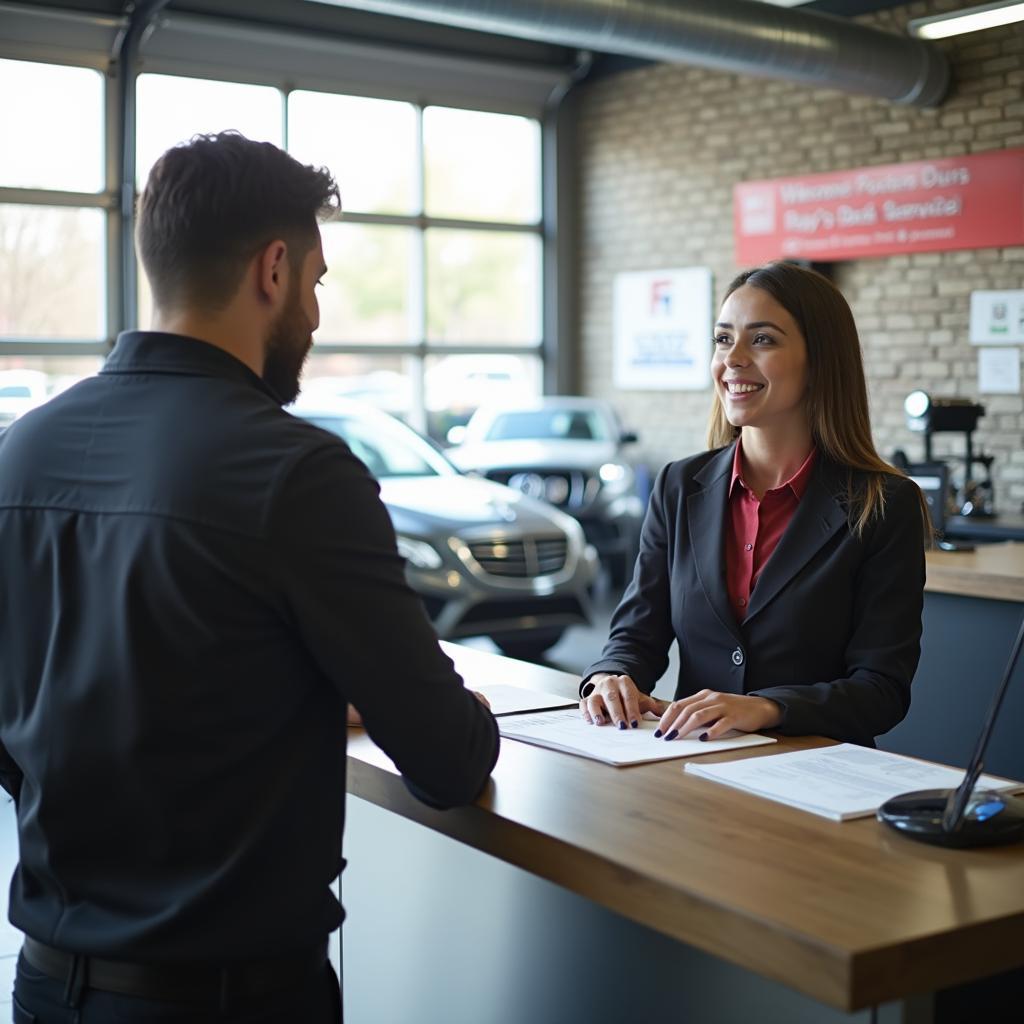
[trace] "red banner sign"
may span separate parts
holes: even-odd
[[[984,248],[1024,244],[1024,148],[961,157],[879,166],[791,178],[741,183],[734,188],[734,224],[737,264],[750,265],[781,258],[828,262],[863,257],[940,250]]]

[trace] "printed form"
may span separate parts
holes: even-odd
[[[484,684],[474,687],[488,699],[492,713],[496,717],[504,715],[554,708],[578,707],[578,699],[537,691],[514,685],[513,684]]]
[[[621,766],[707,754],[735,748],[775,743],[775,739],[760,734],[732,732],[717,740],[699,741],[696,730],[686,737],[668,741],[653,738],[658,723],[655,718],[641,720],[637,729],[621,730],[612,725],[595,726],[583,720],[577,707],[569,709],[499,719],[499,731],[504,737],[602,761],[615,766]]]
[[[956,788],[964,778],[963,770],[852,744],[841,744],[817,749],[790,752],[714,765],[687,764],[686,771],[807,811],[836,820],[872,815],[884,801],[908,791]],[[976,785],[983,789],[1014,789],[1022,784],[983,774]]]

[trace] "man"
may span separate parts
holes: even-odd
[[[314,1024],[341,1019],[337,980],[326,959],[326,941],[343,916],[329,886],[341,869],[346,709],[352,705],[418,797],[440,807],[472,802],[484,786],[498,754],[497,726],[442,653],[419,600],[406,586],[393,531],[372,477],[341,441],[281,409],[293,398],[319,316],[315,288],[326,271],[316,219],[337,206],[337,188],[327,171],[306,167],[270,145],[225,132],[172,149],[155,165],[140,203],[136,243],[155,297],[154,331],[122,334],[101,372],[19,420],[0,440],[0,780],[17,802],[21,859],[12,884],[10,918],[27,935],[15,985],[16,1022],[156,1021]]]

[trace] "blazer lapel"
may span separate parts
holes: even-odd
[[[786,585],[810,560],[816,553],[847,521],[847,513],[836,497],[844,485],[836,468],[819,453],[819,464],[786,530],[762,571],[752,592],[746,621],[761,612]]]
[[[687,515],[690,543],[701,585],[713,610],[723,625],[740,641],[741,633],[729,600],[725,575],[725,557],[724,550],[728,493],[735,444],[732,444],[714,457],[694,476],[694,481],[702,486],[687,498]]]

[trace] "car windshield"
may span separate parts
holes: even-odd
[[[555,408],[521,411],[511,411],[496,415],[486,433],[486,441],[527,439],[560,440],[609,440],[609,433],[603,417],[593,410]]]
[[[300,412],[301,417],[341,437],[376,479],[452,475],[457,472],[444,458],[410,428],[384,419]]]

